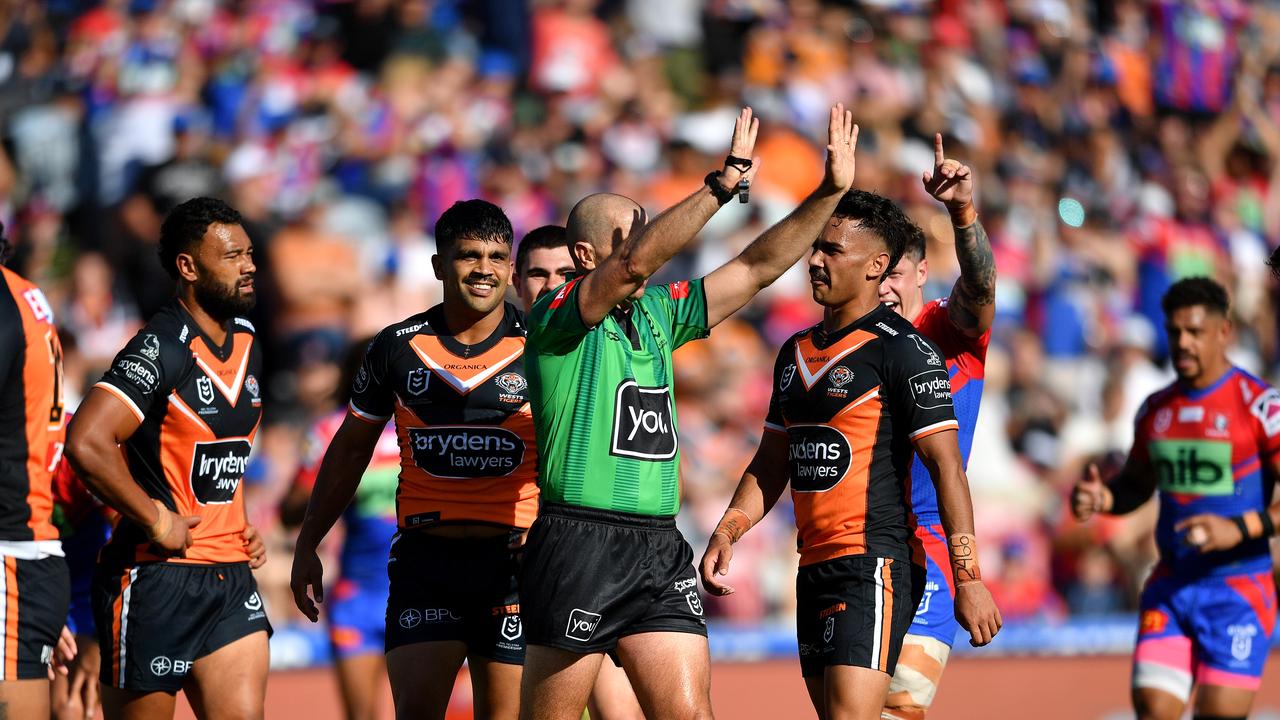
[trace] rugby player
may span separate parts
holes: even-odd
[[[394,426],[386,425],[379,437],[369,464],[360,479],[353,500],[342,515],[344,533],[340,555],[341,572],[331,591],[326,610],[334,666],[347,720],[374,720],[386,675],[385,648],[385,615],[389,590],[386,563],[397,527],[395,501],[400,465],[400,449]],[[347,355],[337,393],[344,406],[318,420],[308,434],[303,462],[281,507],[281,519],[287,526],[297,525],[303,516],[325,451],[345,418],[347,397],[369,342],[354,343]]]
[[[69,428],[67,455],[81,481],[122,517],[100,555],[91,593],[100,646],[103,711],[106,718],[171,718],[178,689],[184,691],[198,716],[262,718],[268,665],[268,636],[271,630],[251,569],[266,559],[252,555],[241,482],[261,417],[261,352],[251,323],[242,317],[255,304],[253,248],[238,213],[220,200],[201,197],[174,207],[160,228],[160,261],[177,282],[177,296],[151,319],[122,350],[79,408]]]
[[[1232,330],[1226,290],[1212,279],[1197,277],[1174,282],[1161,301],[1177,380],[1148,398],[1136,416],[1134,444],[1121,471],[1104,483],[1096,466],[1091,465],[1072,492],[1072,509],[1082,522],[1097,513],[1126,514],[1138,508],[1159,490],[1159,517],[1155,532],[1161,558],[1147,582],[1140,600],[1140,621],[1132,674],[1132,701],[1139,718],[1157,720],[1180,718],[1196,685],[1195,718],[1244,718],[1249,714],[1263,671],[1276,618],[1276,595],[1268,542],[1280,520],[1280,504],[1272,504],[1275,483],[1280,474],[1280,392],[1232,364],[1226,354]]]
[[[522,238],[517,248],[514,285],[526,312],[530,310],[537,299],[556,289],[571,277],[575,271],[563,226],[547,225],[532,230]],[[643,720],[644,716],[624,671],[613,662],[602,662],[599,675],[593,685],[587,705],[589,716],[594,720]]]
[[[783,345],[775,365],[774,390],[759,449],[741,479],[730,506],[711,537],[700,568],[708,591],[721,596],[734,591],[721,580],[728,573],[733,544],[772,508],[789,481],[799,534],[800,567],[797,579],[797,629],[801,670],[819,718],[879,718],[904,638],[924,589],[923,549],[913,531],[908,482],[913,447],[935,481],[956,589],[955,614],[975,645],[986,645],[1000,628],[1000,615],[980,576],[968,488],[958,441],[949,380],[940,349],[879,299],[880,284],[899,261],[913,232],[911,221],[890,200],[861,190],[845,194],[813,247],[809,262],[813,298],[825,309],[823,322],[794,336]]]
[[[374,339],[354,380],[347,414],[324,455],[298,539],[291,579],[296,604],[313,622],[319,617],[315,603],[323,600],[322,567],[315,549],[354,497],[388,420],[393,417],[402,452],[396,502],[398,529],[388,562],[389,596],[386,612],[386,662],[398,717],[443,717],[462,661],[469,662],[477,718],[516,718],[525,639],[516,576],[519,546],[537,511],[536,457],[524,366],[525,326],[522,311],[503,300],[512,274],[512,225],[500,208],[480,199],[454,203],[434,226],[438,253],[431,259],[436,276],[443,284],[443,303],[383,329]]]
[[[49,665],[63,629],[69,601],[69,576],[58,533],[52,522],[51,478],[62,454],[66,433],[63,402],[62,352],[51,308],[40,288],[0,265],[0,558],[4,566],[0,578],[0,613],[3,617],[3,642],[0,646],[0,717],[46,718],[50,711]],[[7,242],[0,235],[0,264],[6,254]]]
[[[635,201],[616,195],[592,195],[577,203],[565,229],[579,276],[537,302],[530,314],[530,380],[539,448],[542,508],[530,533],[520,577],[529,649],[522,694],[522,718],[579,718],[606,652],[614,654],[623,665],[647,717],[711,717],[706,629],[690,549],[674,525],[679,502],[677,426],[672,393],[672,350],[702,337],[798,261],[854,179],[857,129],[842,105],[831,109],[826,171],[820,185],[799,207],[733,259],[704,278],[645,288],[646,279],[683,248],[758,168],[750,159],[759,126],[748,107],[739,115],[724,170],[707,175],[705,186],[649,222]]]
[[[962,460],[967,468],[982,392],[986,352],[995,311],[996,270],[991,245],[973,206],[973,181],[971,168],[946,157],[941,134],[935,135],[935,167],[921,176],[926,191],[943,203],[951,217],[960,276],[948,298],[924,302],[923,290],[928,274],[924,235],[913,224],[903,256],[880,287],[880,301],[911,322],[916,329],[940,348],[950,379]],[[954,612],[954,585],[948,567],[947,545],[933,482],[922,459],[913,459],[909,480],[912,509],[916,519],[915,535],[924,546],[927,572],[922,599],[905,638],[883,715],[888,720],[922,720],[934,697],[958,628]]]

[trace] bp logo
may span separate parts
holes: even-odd
[[[527,382],[525,378],[519,374],[515,373],[507,373],[497,377],[496,382],[501,389],[508,394],[515,395],[520,393],[527,388]]]
[[[840,388],[852,381],[854,377],[854,373],[845,366],[841,365],[833,369],[829,376],[830,381],[835,388]]]
[[[171,660],[164,656],[157,656],[151,661],[150,666],[152,673],[157,676],[165,676],[171,672],[173,665]]]
[[[615,417],[610,453],[614,455],[649,460],[665,460],[673,458],[677,454],[678,444],[669,386],[649,387],[640,386],[632,379],[619,385],[616,392]]]
[[[422,614],[417,609],[411,608],[403,611],[399,617],[399,623],[402,628],[411,629],[422,623]]]
[[[519,615],[508,615],[503,618],[501,629],[502,637],[507,640],[513,641],[519,638],[522,634],[522,624]]]

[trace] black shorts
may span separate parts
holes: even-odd
[[[581,653],[612,652],[621,637],[648,632],[679,632],[707,636],[706,622],[696,584],[692,550],[678,531],[673,518],[656,517],[545,503],[529,532],[521,574],[521,585],[528,642]]]
[[[272,633],[254,577],[247,563],[204,565],[156,562],[118,571],[100,566],[93,583],[92,599],[102,657],[100,679],[107,686],[138,692],[177,692],[183,685],[195,661],[231,643],[256,632]]]
[[[906,561],[863,555],[853,555],[799,567],[797,579],[797,636],[803,677],[821,676],[826,666],[845,665],[869,668],[893,675],[903,641],[923,594],[925,569]]]
[[[510,549],[511,537],[453,539],[408,530],[398,535],[392,546],[388,567],[390,590],[387,603],[385,648],[388,652],[400,646],[432,641],[456,641],[465,643],[469,652],[505,664],[524,664],[524,630],[521,618],[521,601],[517,589],[518,552]]]
[[[3,620],[4,640],[0,648],[0,681],[44,679],[62,628],[66,621],[70,600],[70,583],[69,572],[64,558],[54,556],[36,560],[3,557],[4,569],[0,576],[0,616]]]

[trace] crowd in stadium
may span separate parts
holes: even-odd
[[[1006,621],[1063,618],[1132,609],[1153,548],[1154,509],[1085,526],[1072,522],[1064,498],[1088,461],[1115,463],[1132,441],[1132,420],[1142,398],[1172,380],[1158,299],[1173,280],[1207,274],[1229,287],[1237,331],[1232,360],[1264,378],[1280,361],[1274,292],[1264,261],[1280,238],[1280,10],[1268,3],[1090,2],[727,0],[494,0],[212,1],[200,0],[27,1],[0,9],[0,216],[16,252],[9,265],[45,289],[62,322],[69,408],[173,290],[154,249],[160,221],[178,202],[200,195],[222,196],[240,212],[255,246],[260,301],[252,317],[266,345],[265,418],[250,471],[247,504],[272,559],[257,575],[275,624],[297,619],[287,592],[291,538],[277,511],[298,474],[307,428],[343,402],[340,367],[349,345],[440,300],[430,264],[434,220],[456,200],[482,196],[505,209],[519,237],[540,224],[559,223],[582,195],[604,189],[636,197],[654,215],[694,190],[727,149],[725,128],[745,103],[761,118],[759,173],[748,204],[731,203],[655,282],[705,275],[791,210],[821,177],[828,103],[841,98],[861,126],[857,186],[894,197],[926,232],[931,273],[926,299],[946,295],[957,273],[947,213],[920,187],[936,131],[945,135],[949,155],[974,167],[978,210],[995,247],[1000,286],[982,410],[968,470],[987,578]],[[818,318],[803,270],[796,268],[702,342],[677,353],[677,400],[684,446],[682,531],[702,548],[760,437],[776,346]],[[795,527],[785,508],[771,515],[737,547],[734,596],[706,600],[713,616],[750,623],[794,615]]]

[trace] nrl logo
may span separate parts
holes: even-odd
[[[845,366],[841,365],[832,370],[829,377],[830,381],[835,388],[840,388],[852,381],[854,377],[854,373]]]
[[[199,398],[202,403],[211,404],[214,399],[214,391],[211,379],[207,377],[197,378],[196,384]]]
[[[782,371],[779,383],[779,391],[786,391],[794,378],[796,370],[796,364],[789,364]]]
[[[527,388],[527,382],[524,377],[516,373],[507,373],[498,377],[495,382],[502,390],[508,394],[515,395],[520,393]]]
[[[425,393],[428,388],[429,382],[429,376],[428,371],[424,368],[416,368],[408,373],[406,387],[408,393],[415,396],[419,396]]]

